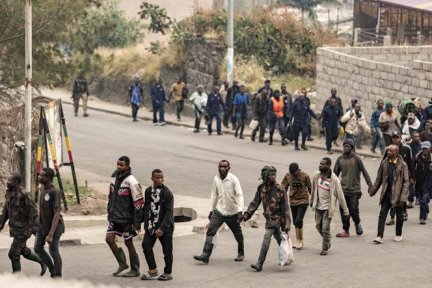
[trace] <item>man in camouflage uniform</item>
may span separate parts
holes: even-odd
[[[244,215],[244,222],[251,218],[262,201],[264,213],[263,214],[266,220],[264,240],[262,244],[260,254],[257,263],[250,266],[257,271],[261,271],[271,242],[272,234],[280,246],[281,240],[281,231],[288,233],[290,229],[291,219],[290,215],[291,213],[288,199],[286,191],[282,185],[276,181],[276,168],[272,166],[266,166],[262,168],[261,175],[261,179],[264,181],[258,187],[254,198]]]
[[[15,173],[8,178],[7,182],[6,201],[1,215],[0,216],[0,231],[3,229],[8,219],[9,221],[10,236],[14,238],[8,256],[12,262],[13,274],[21,271],[20,255],[23,255],[27,259],[37,262],[41,265],[41,276],[43,276],[47,269],[46,265],[45,265],[37,254],[26,246],[26,242],[37,229],[37,209],[31,198],[31,195],[25,189],[20,186],[22,179],[21,174]]]
[[[78,116],[79,104],[81,98],[82,98],[84,117],[88,117],[89,115],[87,112],[87,104],[89,93],[87,81],[82,71],[81,70],[78,76],[75,80],[74,80],[72,97],[74,101],[74,108],[75,116]]]

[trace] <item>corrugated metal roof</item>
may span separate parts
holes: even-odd
[[[432,12],[432,1],[428,0],[380,0],[378,1],[385,4],[401,6],[418,10],[422,10],[430,12]]]

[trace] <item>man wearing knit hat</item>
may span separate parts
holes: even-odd
[[[259,257],[257,263],[250,266],[257,271],[261,271],[270,245],[272,235],[280,246],[281,240],[281,230],[286,233],[290,230],[291,218],[291,213],[287,195],[285,188],[281,184],[276,181],[276,175],[277,171],[275,167],[271,166],[264,166],[261,171],[261,176],[262,182],[258,187],[253,200],[244,215],[244,221],[247,221],[255,212],[262,201],[263,207],[263,214],[266,220],[265,233]]]
[[[343,145],[344,152],[337,160],[334,169],[334,173],[339,177],[340,175],[342,188],[349,212],[355,225],[357,235],[363,235],[363,230],[360,222],[359,205],[359,201],[362,195],[361,188],[361,181],[360,177],[362,172],[369,187],[372,185],[371,179],[360,157],[353,152],[355,145],[353,139],[346,139]],[[336,235],[338,237],[349,237],[350,235],[349,231],[350,225],[350,220],[343,216],[343,211],[341,208],[342,221],[344,230]]]
[[[392,144],[392,138],[393,132],[400,130],[401,126],[398,115],[394,110],[393,112],[393,106],[392,102],[388,101],[387,103],[386,101],[385,107],[386,111],[380,115],[379,120],[378,120],[381,130],[383,133],[384,138],[386,146],[388,146]]]

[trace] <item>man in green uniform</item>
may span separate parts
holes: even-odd
[[[45,265],[36,253],[26,246],[26,242],[37,229],[37,209],[31,198],[31,195],[21,186],[22,178],[20,174],[14,173],[8,178],[7,182],[6,201],[1,215],[0,216],[0,231],[3,229],[8,219],[10,236],[14,238],[8,255],[12,263],[13,274],[21,271],[20,255],[29,260],[37,262],[41,265],[41,276],[45,274],[47,268]]]

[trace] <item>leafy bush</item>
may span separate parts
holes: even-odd
[[[142,40],[145,36],[140,30],[144,28],[137,19],[129,19],[125,17],[124,12],[118,8],[118,0],[106,0],[98,9],[88,9],[85,17],[74,23],[69,44],[72,50],[76,50],[82,53],[93,53],[94,50],[100,47],[115,48],[124,48]]]
[[[285,11],[278,13],[270,9],[260,8],[254,10],[249,14],[236,15],[235,20],[234,34],[236,55],[238,55],[247,61],[253,58],[266,70],[275,75],[290,73],[313,76],[315,72],[316,51],[318,46],[336,44],[336,37],[329,31],[314,30],[301,24],[292,14]],[[182,44],[184,39],[191,37],[204,37],[211,34],[214,39],[214,32],[219,33],[221,39],[226,39],[227,15],[225,10],[198,12],[191,17],[174,25],[172,39],[174,43]]]

